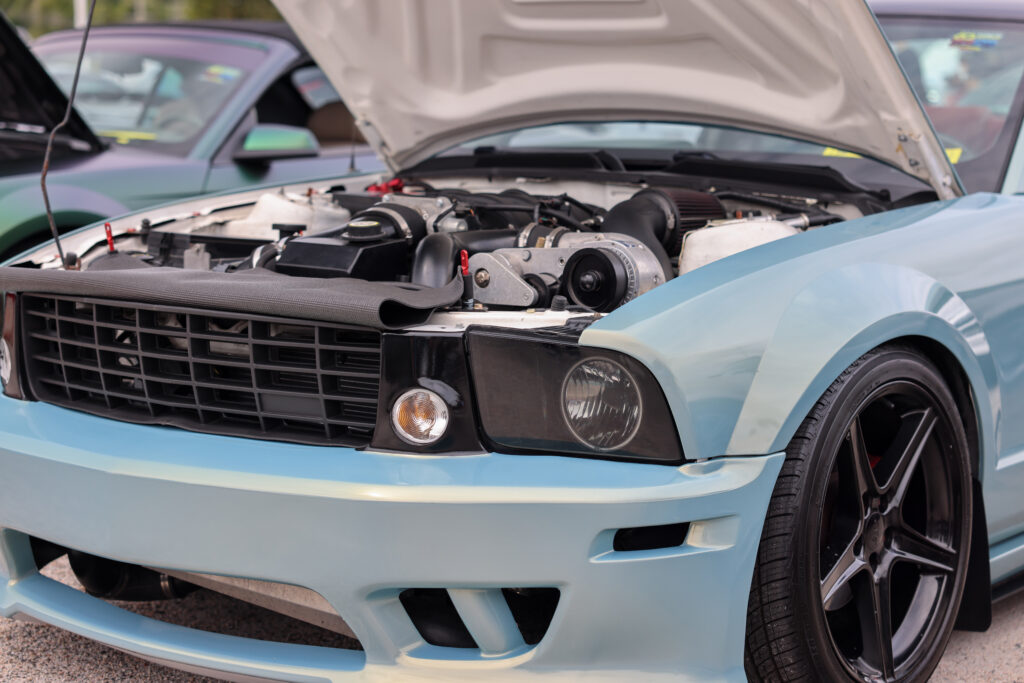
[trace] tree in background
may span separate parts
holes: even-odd
[[[147,21],[151,22],[182,21],[214,18],[219,19],[245,18],[250,19],[280,20],[280,16],[269,0],[98,0],[94,17],[94,25]],[[0,8],[14,24],[25,28],[34,36],[54,30],[70,28],[74,25],[74,0],[0,0]]]

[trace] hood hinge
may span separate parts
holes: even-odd
[[[390,149],[374,125],[366,118],[361,116],[356,119],[356,124],[367,143],[374,150],[377,155],[386,165],[392,174],[397,173],[398,169],[393,159]]]
[[[919,133],[909,133],[898,127],[897,132],[897,152],[905,158],[905,168],[914,175],[927,181],[933,188],[941,200],[950,199],[958,197],[962,194],[958,179],[951,175],[945,160],[935,157],[935,153],[929,145],[921,143],[923,136]]]

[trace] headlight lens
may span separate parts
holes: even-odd
[[[435,393],[425,389],[417,388],[404,392],[395,403],[392,409],[392,424],[397,435],[405,441],[415,445],[432,444],[441,438],[447,430],[449,419],[449,414],[447,406],[443,399]]]
[[[640,424],[642,411],[642,401],[636,381],[624,367],[611,360],[593,358],[579,362],[568,373],[562,386],[562,405],[564,417],[574,436],[584,444],[599,451],[610,451],[620,449],[627,445],[635,435]]]

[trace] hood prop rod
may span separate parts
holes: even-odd
[[[91,0],[90,7],[84,30],[71,88],[68,98],[67,107],[63,118],[50,132],[45,152],[40,182],[48,223],[64,270],[70,266],[63,250],[50,203],[46,183],[46,178],[49,168],[52,149],[57,132],[68,124],[71,116],[86,45],[97,0]]]

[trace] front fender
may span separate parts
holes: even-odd
[[[998,202],[985,196],[891,212],[794,236],[744,252],[693,271],[639,298],[586,329],[580,343],[614,349],[640,359],[657,378],[672,409],[685,454],[689,459],[775,453],[785,447],[812,406],[845,368],[870,349],[902,336],[923,336],[943,345],[961,362],[976,396],[985,454],[998,452],[995,433],[1001,408],[998,377],[985,335],[974,313],[954,292],[920,269],[908,266],[929,236],[935,244],[960,225],[964,210],[980,221],[976,210]],[[996,207],[1007,217],[1011,207]]]
[[[813,280],[798,294],[780,318],[774,334],[763,354],[724,454],[773,452],[784,449],[816,402],[843,371],[869,350],[889,341],[909,336],[926,337],[948,349],[963,367],[975,396],[982,438],[981,453],[998,452],[993,428],[1002,409],[997,372],[982,326],[963,299],[923,273],[892,264],[872,263],[845,267]]]

